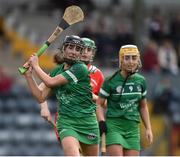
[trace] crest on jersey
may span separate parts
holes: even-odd
[[[121,85],[116,88],[117,93],[121,93],[122,89],[122,86]]]
[[[140,85],[137,86],[137,91],[140,92],[142,91],[142,89]]]

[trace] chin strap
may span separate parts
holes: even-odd
[[[125,81],[123,83],[120,93],[119,102],[121,99],[123,90],[125,85],[127,81],[130,76],[136,73],[137,72],[129,72],[125,79]]]
[[[64,63],[65,61],[68,65],[72,65],[77,62],[76,60],[72,60],[67,58],[64,58]]]

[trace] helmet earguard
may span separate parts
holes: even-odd
[[[138,63],[139,61],[137,69],[138,71],[139,67],[140,69],[142,65],[141,62],[140,57],[140,53],[136,45],[125,45],[121,47],[119,53],[119,66],[121,69],[121,65],[123,61],[125,55],[134,55],[138,56],[138,61],[139,59]]]
[[[84,43],[84,46],[87,47],[88,47],[96,51],[97,48],[94,41],[88,38],[81,38]]]

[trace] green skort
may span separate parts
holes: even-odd
[[[136,150],[140,150],[140,135],[139,122],[129,120],[118,118],[107,118],[106,122],[107,124],[108,131],[106,137],[106,145],[108,145],[117,144],[122,145],[123,148],[127,149]]]
[[[81,118],[62,116],[58,116],[57,127],[61,141],[64,137],[70,136],[72,136],[74,137],[81,142],[85,144],[98,144],[100,139],[98,122],[95,114],[92,114],[92,116],[86,117],[81,117]]]

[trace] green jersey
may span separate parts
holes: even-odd
[[[92,90],[90,85],[90,81],[89,72],[87,67],[84,63],[80,62],[78,62],[74,64],[69,68],[70,69],[64,70],[64,64],[62,64],[57,67],[52,71],[50,75],[53,77],[59,74],[63,75],[68,81],[69,83],[64,85],[58,86],[52,89],[55,93],[58,100],[58,105],[59,103],[58,110],[58,114],[63,116],[74,117],[87,117],[95,113],[96,106],[92,99]]]
[[[146,97],[147,90],[146,89],[146,82],[144,77],[139,74],[136,73],[129,77],[126,82],[123,89],[122,88],[123,82],[124,84],[125,79],[119,72],[112,78],[111,79],[107,78],[104,83],[100,91],[100,92],[99,96],[107,99],[107,115],[106,113],[107,118],[110,117],[119,117],[130,120],[137,121],[139,122],[140,120],[139,106],[139,102]]]

